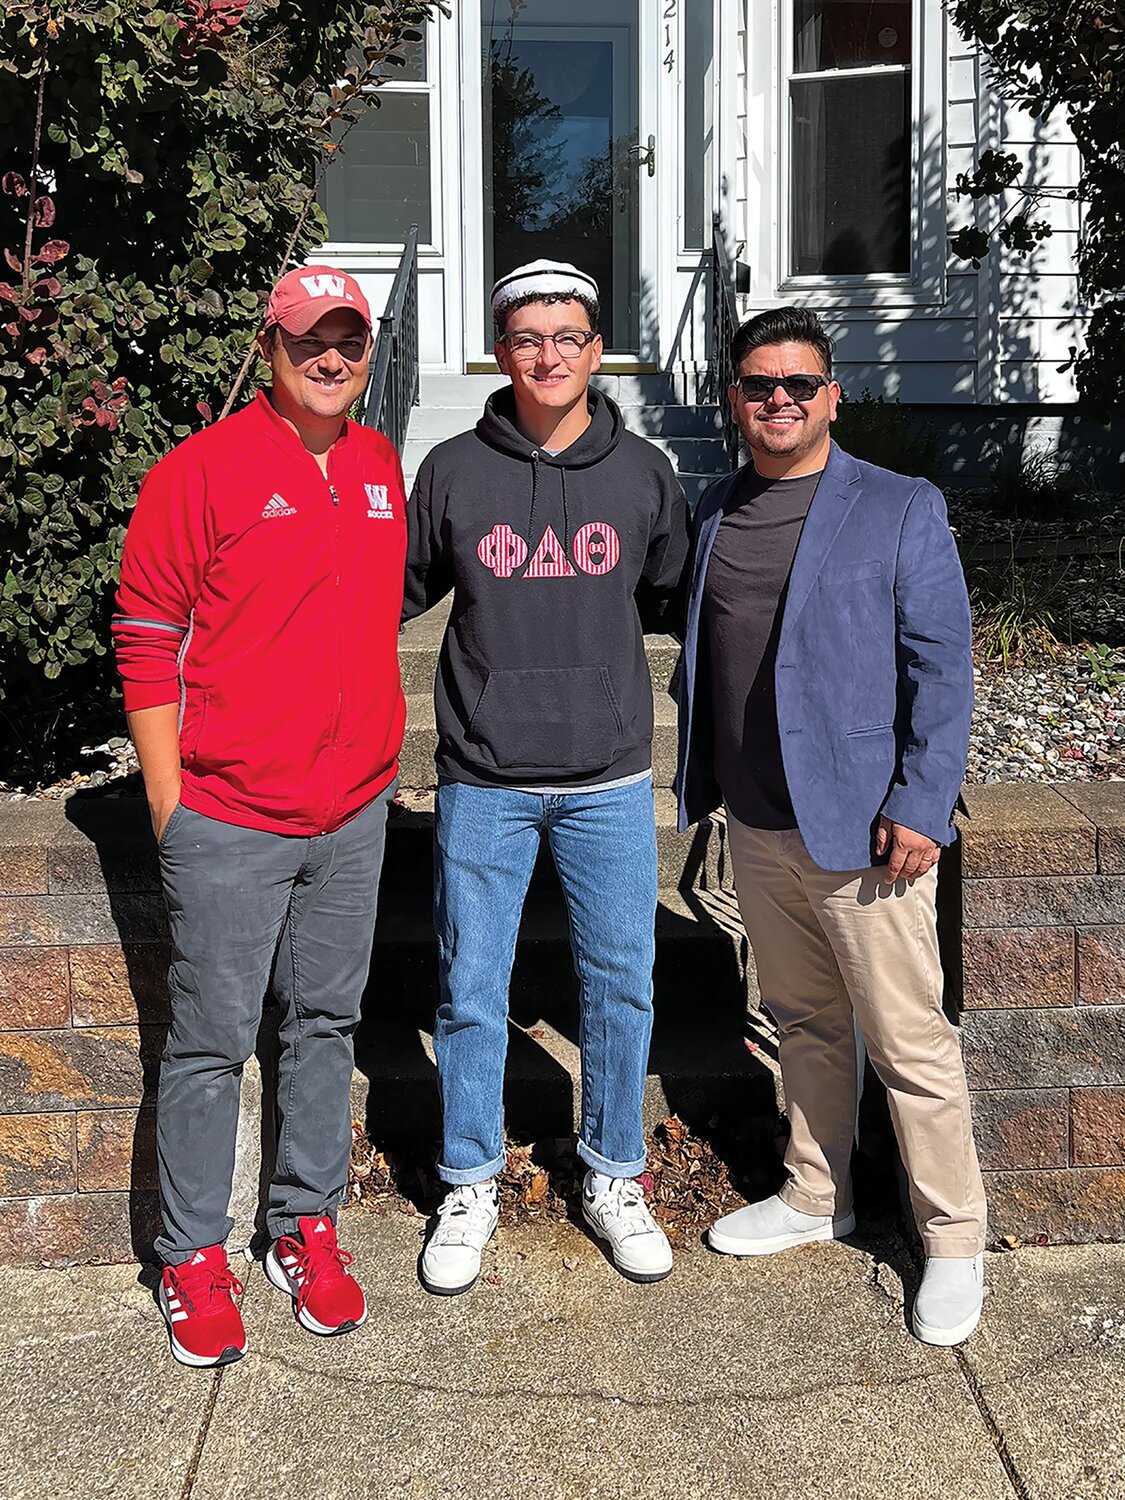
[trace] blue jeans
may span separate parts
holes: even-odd
[[[652,783],[647,780],[610,791],[539,794],[453,783],[438,786],[435,823],[435,913],[442,994],[433,1035],[445,1122],[439,1177],[453,1185],[486,1181],[503,1169],[502,1096],[507,1037],[508,990],[522,908],[537,855],[541,831],[545,831],[567,903],[573,957],[580,984],[581,1126],[577,1151],[586,1165],[614,1177],[636,1177],[646,1165],[641,1110],[651,1032],[657,866]]]

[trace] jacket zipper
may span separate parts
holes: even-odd
[[[335,610],[337,629],[337,712],[329,752],[331,771],[329,815],[329,826],[333,825],[336,815],[336,779],[343,700],[342,666],[343,658],[343,626],[340,602],[340,514],[338,493],[331,481],[327,481],[333,510],[334,529]]]

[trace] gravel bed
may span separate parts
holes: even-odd
[[[992,665],[975,668],[975,708],[970,736],[967,781],[978,783],[1125,778],[1125,688],[1097,680],[1083,651],[1067,647],[1054,662],[1038,669],[1014,668],[1004,673]],[[1109,669],[1125,679],[1125,652],[1110,660]]]

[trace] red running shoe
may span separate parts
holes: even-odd
[[[248,1346],[239,1310],[233,1298],[241,1295],[243,1288],[231,1270],[224,1247],[217,1245],[201,1249],[186,1263],[164,1268],[158,1298],[160,1309],[168,1325],[171,1351],[177,1362],[192,1367],[209,1367],[229,1364],[241,1358]]]
[[[338,1247],[336,1229],[329,1218],[302,1217],[298,1221],[298,1235],[280,1237],[271,1247],[265,1259],[265,1271],[268,1281],[293,1297],[298,1321],[308,1330],[321,1335],[334,1335],[350,1331],[364,1323],[367,1313],[363,1291],[348,1269],[353,1257]]]

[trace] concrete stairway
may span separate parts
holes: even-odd
[[[655,978],[655,1024],[644,1103],[646,1126],[675,1111],[701,1126],[719,1112],[770,1122],[776,1117],[775,1044],[769,1024],[751,1007],[756,989],[726,863],[725,828],[719,816],[684,835],[677,834],[671,784],[675,766],[675,709],[666,691],[679,652],[671,639],[651,636],[645,643],[654,688],[654,769],[660,887]],[[409,715],[402,759],[402,806],[391,813],[370,990],[358,1039],[354,1108],[375,1139],[390,1141],[437,1134],[439,1113],[431,1034],[438,993],[432,926],[432,826],[435,732],[431,690],[448,607],[439,607],[404,630],[399,650]],[[565,907],[549,855],[542,852],[524,911],[511,991],[506,1109],[509,1132],[529,1139],[565,1135],[573,1128],[580,1105],[577,1004]]]
[[[722,442],[718,407],[697,403],[695,396],[697,378],[693,375],[662,373],[658,374],[597,376],[594,383],[619,404],[629,429],[651,440],[672,459],[690,505],[714,478],[728,469]],[[402,457],[408,490],[425,456],[437,443],[475,426],[487,395],[507,382],[499,375],[430,374],[421,376],[420,403],[413,411]]]

